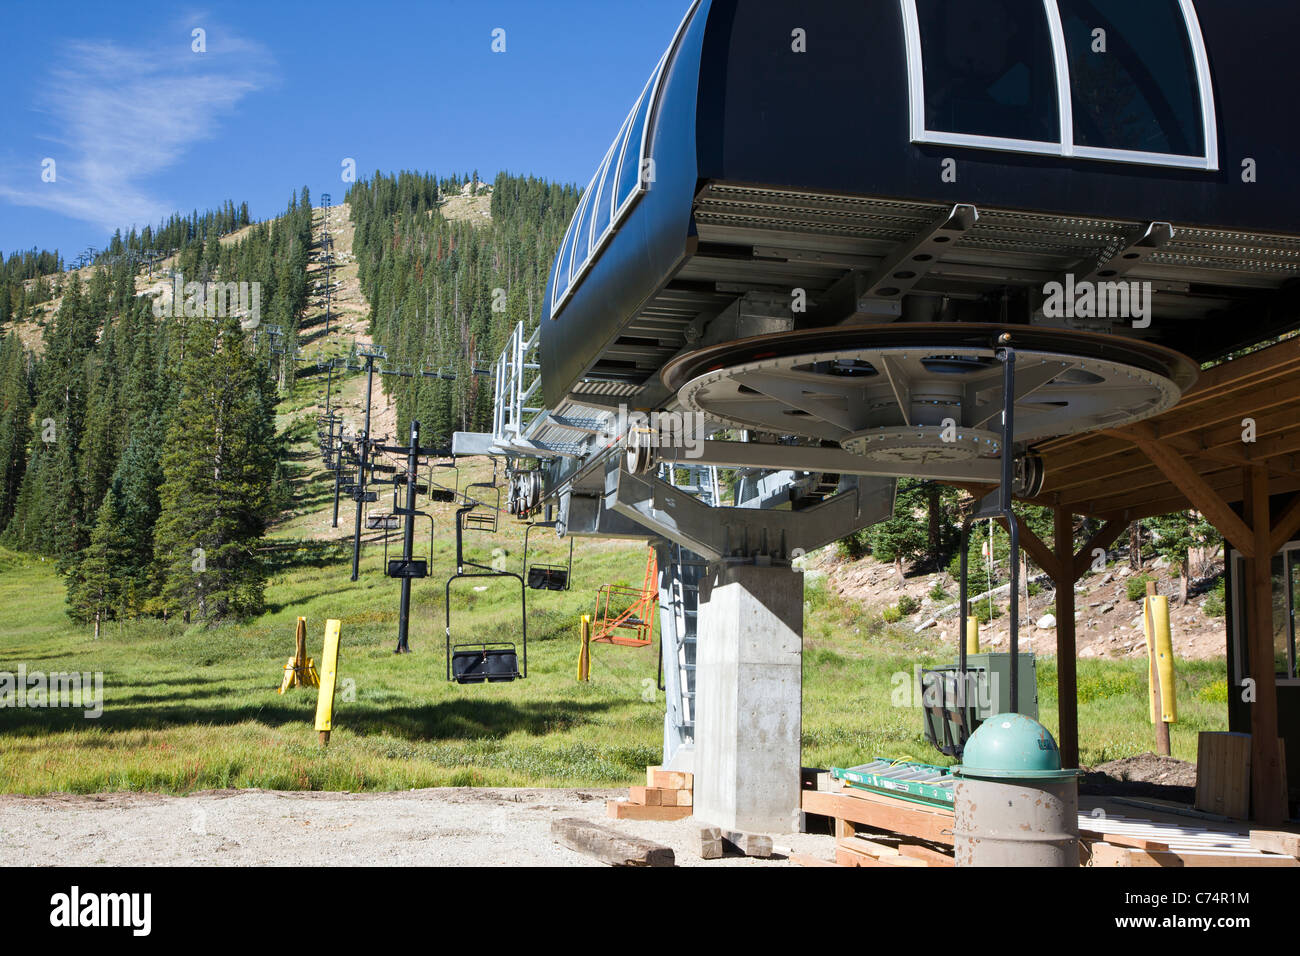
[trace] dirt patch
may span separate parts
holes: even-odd
[[[449,220],[465,220],[474,225],[488,225],[491,221],[491,202],[492,186],[479,183],[477,193],[473,192],[473,183],[465,183],[458,194],[454,194],[444,199],[439,208],[440,215]]]
[[[286,792],[261,790],[212,791],[177,797],[153,794],[113,793],[92,795],[0,796],[0,855],[12,866],[45,865],[285,865],[598,866],[598,862],[553,841],[550,822],[561,817],[579,817],[672,847],[679,866],[791,866],[784,856],[762,861],[735,856],[705,862],[698,857],[698,821],[615,821],[605,817],[605,798],[626,794],[626,790],[440,788],[391,793]],[[832,837],[793,833],[774,842],[794,850],[830,857]]]
[[[1112,761],[1088,769],[1080,782],[1080,792],[1095,795],[1157,798],[1187,803],[1193,802],[1197,773],[1195,764],[1149,752]]]
[[[939,648],[954,644],[957,632],[957,585],[947,573],[899,575],[893,566],[868,558],[844,560],[828,547],[811,558],[806,566],[815,575],[824,575],[827,588],[836,595],[880,612],[905,596],[915,599],[920,610],[900,622]],[[1142,616],[1142,602],[1127,599],[1127,579],[1134,573],[1125,565],[1115,565],[1103,573],[1085,575],[1075,587],[1077,657],[1082,658],[1146,658]],[[1207,596],[1193,596],[1186,605],[1177,604],[1178,584],[1164,561],[1149,562],[1142,571],[1156,581],[1158,593],[1171,597],[1170,616],[1175,657],[1183,661],[1222,658],[1226,651],[1225,619],[1209,617],[1203,608]],[[1055,654],[1056,634],[1055,623],[1044,618],[1054,611],[1055,591],[1047,577],[1036,571],[1031,572],[1040,590],[1026,601],[1021,591],[1022,621],[1020,631],[1021,648],[1041,654]],[[981,643],[990,650],[1006,650],[1009,643],[1006,591],[1001,592],[994,598],[1003,614],[981,628]],[[986,590],[983,567],[971,567],[971,594]],[[936,599],[930,593],[942,590],[945,596]],[[1039,621],[1052,626],[1038,627]]]

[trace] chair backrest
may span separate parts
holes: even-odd
[[[567,589],[569,574],[568,569],[563,567],[543,565],[533,565],[528,568],[527,580],[528,588],[536,590],[545,590],[562,591]]]

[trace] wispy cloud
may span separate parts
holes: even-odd
[[[0,172],[0,197],[12,203],[48,209],[111,231],[115,228],[154,223],[177,209],[176,204],[152,190],[149,178],[176,164],[197,143],[216,137],[243,98],[273,83],[271,56],[259,45],[216,25],[210,18],[198,14],[171,28],[159,41],[130,46],[107,40],[72,40],[40,86],[34,107],[46,113],[50,122],[49,144],[34,147],[56,161],[56,182],[42,182],[40,161],[7,162]],[[191,28],[205,29],[206,52],[192,51]]]

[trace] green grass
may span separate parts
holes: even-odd
[[[590,611],[596,585],[611,579],[639,580],[643,552],[636,547],[580,543],[572,593],[529,592],[529,680],[509,684],[461,687],[444,681],[442,580],[415,582],[411,656],[394,656],[398,587],[380,575],[378,547],[369,548],[360,582],[351,585],[344,560],[317,561],[314,547],[291,552],[272,579],[266,613],[249,623],[210,630],[153,622],[106,625],[98,642],[63,614],[62,585],[50,564],[0,551],[1,670],[104,672],[104,714],[94,721],[75,709],[0,708],[0,790],[26,793],[143,790],[179,793],[210,788],[378,790],[447,785],[614,786],[635,782],[661,754],[663,698],[654,688],[657,650],[596,645],[590,684],[575,681],[578,614]],[[910,693],[914,664],[944,663],[952,656],[925,637],[829,595],[821,581],[809,582],[805,633],[803,762],[809,766],[852,765],[879,754],[950,763],[925,744]],[[1153,734],[1147,721],[1144,661],[1079,661],[1079,689],[1083,760],[1090,764],[1151,749]],[[315,691],[277,692],[283,664],[292,651],[294,622],[300,613],[308,618],[310,654],[318,659],[325,617],[341,617],[343,645],[334,732],[328,749],[318,747],[313,730]],[[1194,760],[1196,730],[1224,729],[1226,689],[1221,660],[1179,663],[1179,722],[1173,729],[1174,755]],[[453,594],[453,635],[511,637],[518,628],[518,609],[503,581],[481,593],[467,580]],[[1047,657],[1038,663],[1040,717],[1056,731],[1055,661]],[[443,544],[434,555],[441,576],[452,562]]]
[[[657,647],[594,646],[591,683],[575,681],[578,617],[591,611],[599,584],[642,581],[646,550],[623,542],[579,541],[571,592],[528,592],[529,679],[509,684],[460,686],[446,682],[443,648],[444,584],[454,562],[453,508],[432,504],[437,533],[430,579],[414,582],[410,655],[394,656],[399,585],[382,575],[382,544],[367,544],[359,582],[349,582],[351,511],[345,501],[336,537],[320,540],[327,476],[308,452],[315,431],[286,415],[279,424],[291,438],[296,490],[293,506],[271,535],[264,556],[272,568],[265,613],[250,621],[209,630],[164,621],[107,622],[98,641],[66,617],[63,584],[50,563],[0,550],[0,671],[103,672],[105,712],[95,720],[74,709],[0,707],[0,791],[25,793],[142,790],[180,793],[209,788],[380,790],[435,786],[621,786],[643,779],[644,767],[660,760],[664,701],[655,687]],[[916,666],[951,662],[952,649],[936,647],[933,630],[921,634],[832,594],[821,576],[809,575],[805,590],[803,761],[808,766],[854,765],[877,755],[950,763],[925,743],[911,693]],[[1082,756],[1087,764],[1151,749],[1154,735],[1146,719],[1145,661],[1079,661]],[[309,655],[319,660],[325,618],[342,620],[340,687],[331,742],[321,749],[313,729],[315,691],[277,692],[299,614],[308,619]],[[1226,689],[1222,661],[1179,664],[1179,722],[1172,731],[1174,755],[1193,760],[1197,730],[1226,728]],[[516,639],[520,627],[517,584],[465,580],[452,591],[453,639]],[[503,516],[499,535],[467,533],[467,557],[487,564],[497,547],[512,571],[521,568],[522,525]],[[1057,731],[1054,660],[1039,660],[1040,719]],[[533,536],[543,559],[563,561],[565,546],[545,533]],[[461,484],[487,476],[481,465],[462,469]],[[427,549],[427,530],[420,530],[418,550]]]

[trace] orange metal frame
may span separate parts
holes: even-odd
[[[653,640],[655,616],[658,604],[657,563],[654,549],[650,547],[643,585],[640,589],[623,585],[604,585],[598,590],[591,642],[637,647],[650,645]],[[615,613],[611,611],[611,606],[623,609]]]

